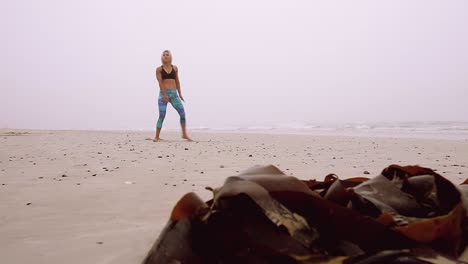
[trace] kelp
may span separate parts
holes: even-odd
[[[194,193],[186,194],[176,205],[167,224],[144,260],[143,264],[166,263],[342,263],[362,264],[367,263],[462,263],[455,261],[465,247],[467,235],[464,187],[457,187],[431,169],[415,166],[405,166],[391,165],[383,170],[381,174],[371,179],[359,177],[342,180],[333,174],[327,175],[323,181],[311,180],[302,180],[286,175],[274,166],[253,167],[236,176],[228,177],[221,188],[207,188],[213,192],[213,199],[204,202]]]

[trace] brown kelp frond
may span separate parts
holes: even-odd
[[[272,165],[263,167],[257,166],[246,170],[236,176],[228,177],[220,188],[207,187],[213,194],[213,198],[205,203],[193,193],[186,194],[176,205],[166,226],[145,259],[143,264],[168,263],[231,263],[362,264],[395,263],[419,264],[428,263],[463,263],[455,259],[466,246],[467,226],[468,185],[456,186],[433,170],[425,167],[391,165],[383,170],[381,174],[371,178],[357,177],[343,180],[333,173],[328,175],[322,180],[301,180],[287,175]]]

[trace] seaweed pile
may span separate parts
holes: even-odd
[[[465,185],[456,186],[431,169],[417,166],[407,166],[391,165],[383,170],[381,174],[371,179],[360,177],[342,180],[333,174],[326,176],[323,181],[311,180],[302,180],[286,175],[274,166],[254,167],[236,176],[228,177],[221,188],[211,189],[214,199],[204,202],[195,193],[189,193],[182,197],[175,206],[168,222],[143,262],[144,264],[165,263],[317,263],[348,263],[353,264],[386,263],[464,263],[457,260],[465,248],[467,232],[466,227],[467,212],[464,200]]]

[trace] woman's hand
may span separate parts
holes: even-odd
[[[164,94],[163,99],[166,103],[169,102],[169,98],[166,94],[165,96]]]
[[[179,95],[180,99],[184,102],[185,102],[183,97],[180,93]]]

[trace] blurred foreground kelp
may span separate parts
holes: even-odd
[[[325,263],[464,263],[456,260],[464,249],[466,242],[466,211],[464,197],[464,185],[457,186],[430,169],[417,166],[404,166],[392,165],[383,170],[381,174],[371,179],[361,177],[341,180],[334,174],[326,176],[323,181],[309,180],[303,181],[286,175],[274,166],[258,167],[251,168],[236,176],[227,178],[223,186],[211,190],[214,195],[212,200],[204,202],[195,193],[189,193],[182,197],[175,206],[166,226],[144,260],[143,264],[166,263]]]

